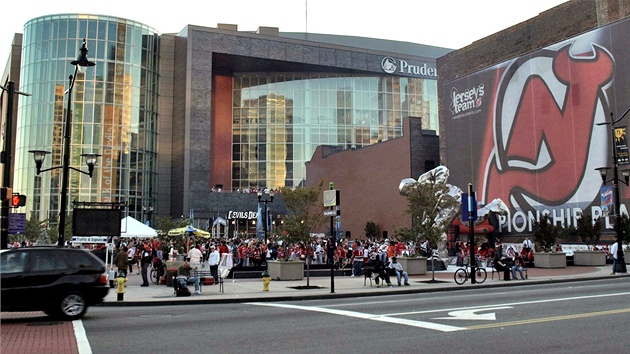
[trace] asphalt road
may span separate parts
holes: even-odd
[[[125,352],[130,353],[171,352],[206,353],[219,350],[223,353],[271,352],[282,353],[375,353],[419,351],[430,353],[584,353],[627,352],[630,347],[630,286],[627,280],[610,279],[606,280],[515,287],[361,298],[350,298],[306,301],[147,307],[93,307],[82,321],[93,353]]]

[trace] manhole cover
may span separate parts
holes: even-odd
[[[50,326],[62,324],[64,322],[58,321],[53,321],[51,322],[40,322],[30,323],[26,325],[28,326]]]

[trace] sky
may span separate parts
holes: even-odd
[[[568,0],[531,0],[525,1],[503,0],[401,0],[386,1],[366,0],[193,0],[166,1],[162,0],[122,0],[89,1],[82,4],[76,1],[60,0],[21,0],[12,5],[13,9],[3,17],[2,29],[0,33],[0,61],[7,62],[14,33],[23,33],[23,25],[31,19],[46,15],[66,13],[98,14],[120,17],[140,22],[162,33],[178,33],[188,24],[216,28],[218,23],[237,24],[240,31],[256,31],[259,26],[278,27],[281,32],[302,32],[358,36],[402,41],[455,49],[459,49],[475,41],[536,16],[541,13]]]

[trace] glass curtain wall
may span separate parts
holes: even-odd
[[[310,160],[318,145],[333,145],[348,148],[358,148],[402,136],[402,121],[405,116],[422,117],[422,128],[438,131],[437,98],[437,82],[433,80],[388,76],[364,76],[322,73],[249,73],[234,75],[233,110],[233,145],[232,190],[240,189],[294,187],[304,183],[306,170],[305,162]]]
[[[20,100],[17,122],[15,188],[27,196],[28,219],[33,215],[54,225],[58,220],[62,168],[37,174],[32,155],[28,150],[43,150],[51,152],[44,161],[43,169],[62,166],[64,124],[66,117],[68,78],[74,71],[74,66],[69,63],[77,58],[83,39],[87,41],[88,57],[96,66],[82,69],[77,75],[73,90],[71,119],[71,167],[88,171],[80,155],[86,153],[101,153],[92,177],[70,170],[68,202],[128,203],[128,214],[143,222],[146,218],[142,208],[155,205],[157,175],[156,160],[159,45],[159,33],[143,24],[124,19],[104,16],[70,14],[38,17],[28,22],[24,27],[21,72],[21,91],[31,93],[31,97]]]

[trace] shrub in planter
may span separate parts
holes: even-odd
[[[548,215],[545,214],[540,217],[540,220],[534,221],[533,226],[533,236],[534,240],[539,247],[539,249],[545,252],[551,252],[556,243],[557,239],[559,235],[559,230],[558,226],[554,225]]]
[[[592,250],[594,245],[598,243],[601,237],[602,227],[601,216],[593,220],[590,214],[583,214],[578,217],[577,222],[577,230],[580,237],[582,241],[586,243],[589,249]]]

